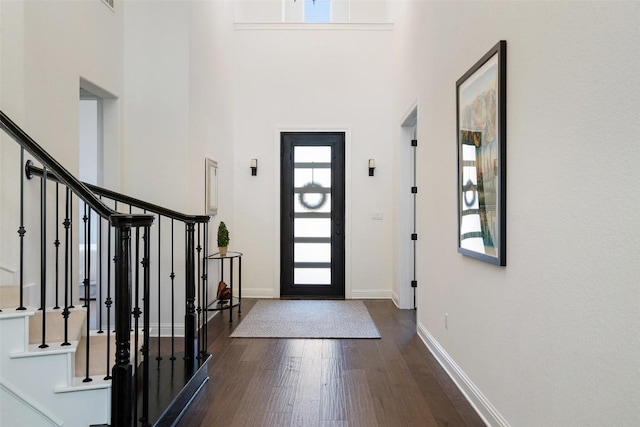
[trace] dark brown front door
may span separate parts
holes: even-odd
[[[318,133],[289,132],[281,134],[281,297],[292,297],[344,298],[345,290],[344,252],[345,242],[344,230],[345,206],[345,134],[341,132]]]

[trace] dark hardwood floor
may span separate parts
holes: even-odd
[[[209,380],[178,423],[179,427],[242,426],[480,426],[485,425],[428,351],[416,333],[415,310],[398,310],[390,300],[365,300],[365,304],[382,335],[382,339],[263,339],[229,338],[230,333],[240,320],[235,312],[233,324],[228,323],[228,312],[211,320],[209,324],[209,350],[213,357],[209,365]],[[243,299],[243,316],[248,313],[257,300]]]

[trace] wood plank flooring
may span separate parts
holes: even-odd
[[[242,319],[234,312],[234,322],[230,324],[227,312],[209,322],[209,350],[213,357],[209,365],[209,380],[178,423],[180,427],[242,426],[294,426],[315,427],[364,426],[368,427],[417,426],[485,426],[481,420],[424,345],[416,333],[415,310],[398,310],[390,300],[364,300],[365,304],[382,335],[382,339],[269,339],[229,338],[230,334]],[[242,305],[245,316],[258,299],[243,299]]]

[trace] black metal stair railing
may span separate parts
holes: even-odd
[[[97,376],[90,371],[94,333],[105,338],[107,356],[103,379],[112,381],[111,426],[153,425],[167,410],[162,407],[154,407],[153,403],[170,404],[150,397],[150,381],[156,381],[159,389],[162,379],[150,378],[151,366],[155,376],[167,362],[172,376],[178,362],[184,385],[175,385],[173,375],[170,380],[176,396],[191,376],[206,375],[207,347],[205,298],[208,292],[207,269],[202,252],[207,253],[209,217],[204,215],[187,215],[79,181],[64,168],[4,114],[0,110],[0,127],[20,145],[20,205],[18,234],[20,257],[20,301],[18,309],[26,309],[24,290],[24,263],[29,222],[24,219],[31,208],[25,200],[25,178],[40,177],[40,308],[42,312],[42,332],[41,347],[50,345],[47,339],[47,310],[59,312],[63,320],[64,340],[56,345],[68,346],[77,338],[69,336],[70,321],[78,309],[73,303],[81,303],[86,316],[84,335],[85,369],[82,381],[90,382]],[[84,239],[82,260],[74,261],[79,247],[73,234],[75,205],[83,209],[76,239]],[[176,250],[175,242],[180,240],[175,233],[176,224],[182,224],[184,252]],[[184,337],[176,332],[176,313],[184,312]],[[74,268],[83,267],[84,274],[74,286]],[[53,261],[49,260],[47,248],[51,243],[55,249]],[[25,151],[43,166],[37,167],[32,160],[25,161]],[[46,193],[48,185],[55,186],[55,192]],[[184,270],[175,265],[184,260]],[[112,333],[115,333],[115,348],[112,347]],[[47,270],[47,263],[53,263],[54,268]],[[64,220],[60,220],[60,210],[64,211]],[[91,234],[98,234],[94,244]]]

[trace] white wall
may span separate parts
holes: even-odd
[[[415,98],[419,97],[419,236],[419,279],[418,323],[421,334],[463,371],[464,377],[476,386],[475,403],[482,395],[489,400],[484,412],[494,424],[505,422],[515,426],[632,426],[640,424],[640,299],[638,251],[639,174],[635,173],[640,157],[636,136],[640,131],[640,2],[427,2],[394,2],[396,21],[396,61],[399,65],[395,116],[398,121]],[[501,38],[507,41],[507,267],[499,268],[456,253],[456,182],[455,81]],[[448,313],[448,330],[443,320]]]
[[[113,10],[101,2],[49,1],[15,1],[0,1],[0,109],[10,117],[65,167],[77,175],[79,167],[78,143],[79,135],[79,93],[80,79],[91,82],[117,97],[123,94],[123,16],[120,2]],[[18,225],[19,190],[18,181],[21,169],[17,144],[1,131],[2,177],[0,245],[0,264],[17,271],[19,265],[18,236],[16,232]],[[32,212],[26,212],[26,254],[39,253],[39,227],[38,216]],[[121,143],[119,126],[121,113],[117,100],[112,100],[110,121],[115,125],[111,132],[109,154],[119,153]],[[27,263],[25,284],[40,282],[40,272]],[[30,181],[26,187],[26,199],[37,199],[40,185]],[[119,160],[117,156],[111,164],[112,170],[119,170]],[[119,177],[110,177],[110,182],[117,183]],[[48,272],[55,271],[50,264]]]
[[[124,58],[126,71],[124,76],[126,96],[124,101],[125,117],[124,137],[126,141],[125,158],[125,193],[173,209],[180,210],[186,205],[187,195],[188,170],[189,110],[189,3],[177,1],[135,1],[125,3],[124,43]]]
[[[245,273],[242,282],[249,295],[279,297],[279,130],[347,130],[347,271],[346,297],[389,297],[392,277],[390,263],[392,247],[386,244],[391,241],[393,214],[391,206],[392,146],[393,140],[391,118],[392,89],[391,56],[392,31],[386,26],[363,26],[356,30],[313,29],[294,29],[276,25],[255,27],[238,25],[234,34],[234,161],[235,223],[231,231],[232,247],[246,253]],[[251,158],[259,158],[258,177],[250,177],[249,164]],[[368,177],[367,160],[374,157],[378,166],[375,177]],[[372,212],[384,212],[384,221],[372,221]]]
[[[215,236],[220,219],[233,229],[234,212],[233,207],[234,193],[233,189],[234,177],[233,165],[234,147],[234,129],[233,116],[235,100],[233,86],[234,77],[233,54],[233,3],[226,1],[218,2],[195,2],[191,5],[189,31],[190,29],[189,106],[189,131],[190,135],[189,156],[189,197],[187,208],[189,212],[202,213],[204,209],[204,195],[205,191],[204,174],[205,157],[218,161],[218,196],[219,208],[218,213],[211,221],[211,237],[212,252],[217,252]]]

